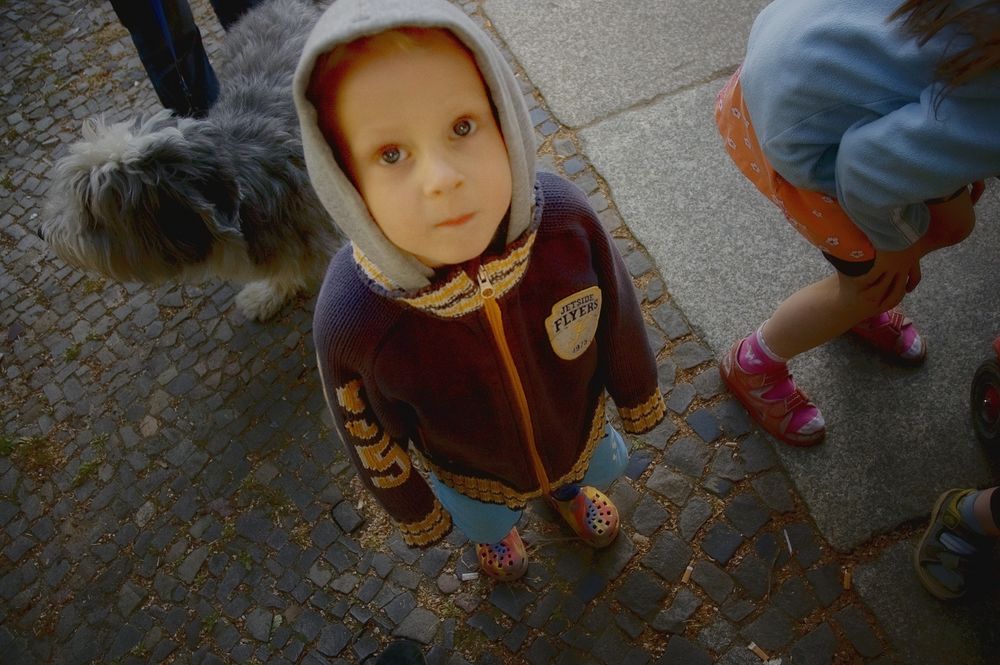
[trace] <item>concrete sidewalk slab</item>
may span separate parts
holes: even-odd
[[[968,412],[968,391],[975,367],[989,352],[989,342],[1000,329],[1000,290],[995,258],[1000,242],[1000,188],[992,186],[979,207],[982,221],[968,242],[925,259],[923,284],[906,301],[908,313],[919,323],[931,349],[926,366],[915,370],[888,365],[853,339],[841,339],[797,358],[792,366],[800,386],[821,406],[830,426],[825,444],[808,450],[779,446],[778,451],[824,535],[836,549],[850,550],[874,536],[927,513],[931,502],[943,488],[988,483],[991,478],[980,449],[972,435]],[[778,303],[798,288],[830,271],[825,261],[785,223],[778,212],[729,164],[714,127],[711,104],[722,78],[634,111],[625,112],[581,131],[585,151],[609,185],[625,221],[651,253],[675,301],[717,355],[767,317]]]
[[[768,0],[671,0],[615,2],[606,0],[552,0],[548,2],[524,2],[520,0],[486,0],[485,8],[500,34],[514,50],[535,86],[543,91],[554,115],[565,125],[576,128],[695,82],[709,80],[741,59],[752,19]]]

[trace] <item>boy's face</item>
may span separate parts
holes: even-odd
[[[333,114],[337,148],[376,223],[391,242],[431,267],[461,263],[484,253],[510,205],[512,188],[508,154],[477,67],[472,57],[445,32],[431,31],[420,37],[420,46],[403,52],[378,42],[344,73],[330,107],[324,111]]]

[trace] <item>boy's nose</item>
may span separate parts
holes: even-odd
[[[465,179],[461,171],[446,157],[440,156],[428,159],[425,163],[425,173],[424,184],[426,196],[435,196],[450,192],[462,186]]]

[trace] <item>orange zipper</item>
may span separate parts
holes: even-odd
[[[520,422],[523,434],[528,446],[536,477],[545,496],[551,495],[551,487],[536,446],[527,399],[505,336],[501,312],[495,298],[495,290],[484,267],[480,266],[478,273],[479,288],[485,311],[494,339],[507,373],[521,416]]]

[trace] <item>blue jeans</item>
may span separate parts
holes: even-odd
[[[187,0],[110,0],[121,23],[129,32],[137,51],[156,93],[164,107],[184,116],[203,116],[218,96],[219,85],[206,53]],[[211,0],[214,11],[225,29],[229,28],[238,18],[261,0]]]
[[[428,472],[429,482],[432,490],[452,518],[453,524],[475,543],[496,543],[503,539],[520,518],[523,511],[511,509],[501,505],[486,503],[464,496],[441,482],[433,473]],[[606,424],[604,437],[599,441],[593,452],[588,469],[580,484],[605,488],[623,473],[628,463],[628,452],[622,437],[614,428]]]

